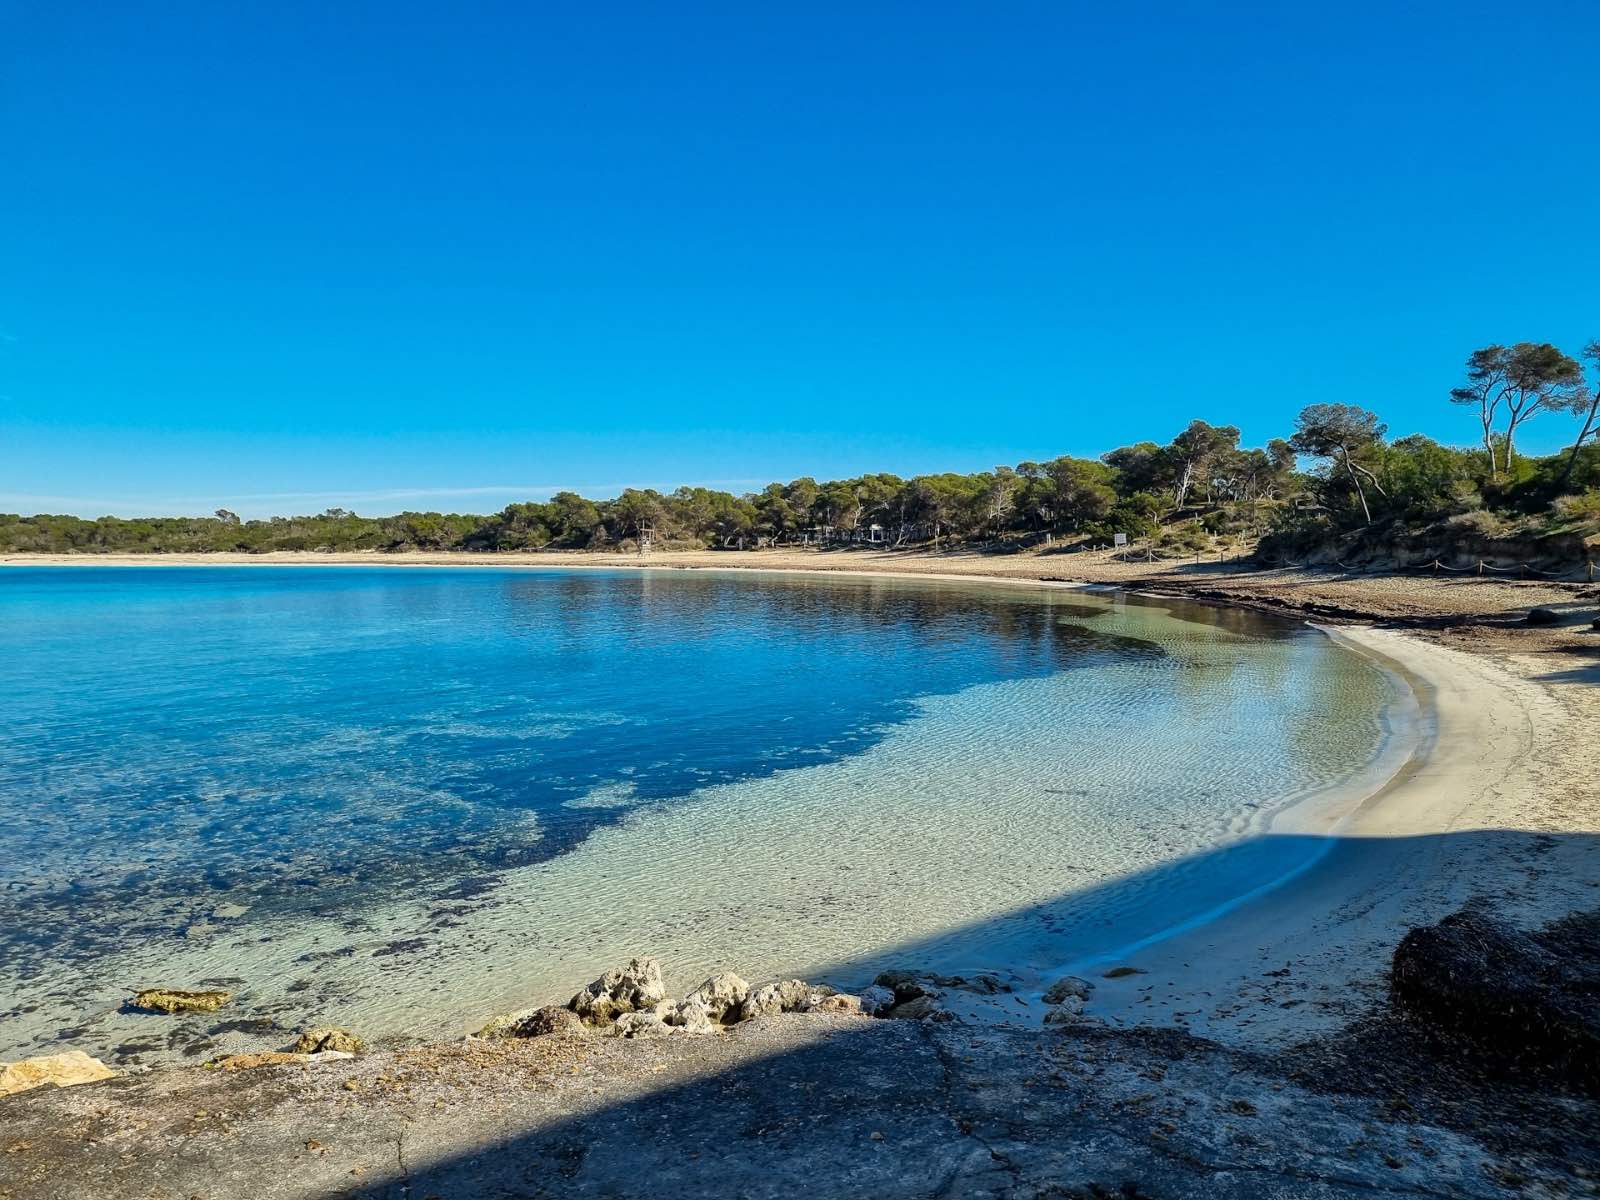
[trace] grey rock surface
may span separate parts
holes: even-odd
[[[881,1200],[944,1197],[1152,1197],[1161,1200],[1264,1200],[1581,1194],[1583,1171],[1600,1167],[1592,1108],[1572,1113],[1565,1141],[1504,1137],[1460,1120],[1440,1122],[1381,1096],[1297,1083],[1305,1064],[1278,1065],[1174,1031],[1117,1031],[1095,1026],[1032,1030],[794,1014],[758,1018],[706,1037],[478,1040],[315,1065],[274,1066],[238,1073],[177,1069],[0,1100],[0,1196],[8,1200],[304,1200],[321,1196],[362,1200],[506,1200],[537,1197],[673,1200],[711,1194],[759,1200],[800,1195]]]

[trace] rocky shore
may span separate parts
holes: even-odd
[[[0,1197],[10,1200],[122,1197],[294,1198],[667,1197],[699,1195],[885,1197],[1476,1197],[1600,1195],[1600,1006],[1600,913],[1526,935],[1475,909],[1408,936],[1395,955],[1391,997],[1338,1034],[1270,1052],[1229,1046],[1179,1029],[1119,1028],[1083,1011],[1095,984],[1072,976],[1057,982],[1043,1026],[1032,1031],[962,1015],[950,996],[994,994],[1000,981],[887,972],[859,997],[791,979],[756,986],[722,972],[679,999],[668,998],[656,960],[642,957],[604,974],[563,1004],[502,1015],[460,1043],[369,1053],[322,1050],[331,1031],[288,1052],[210,1069],[156,1071],[63,1087],[38,1087],[0,1102]]]

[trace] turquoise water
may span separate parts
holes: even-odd
[[[1381,670],[1309,629],[1249,616],[1049,587],[722,572],[473,569],[80,567],[0,570],[0,989],[5,1043],[109,1041],[126,1057],[196,1054],[252,1037],[265,1044],[306,1016],[352,1017],[392,1034],[447,1032],[496,1007],[581,983],[621,952],[658,952],[682,976],[724,963],[748,972],[866,968],[876,955],[950,938],[1258,830],[1274,808],[1373,764],[1388,741],[1395,684]],[[240,1015],[158,1038],[118,1006],[131,985],[221,980],[242,990]],[[1052,909],[1039,919],[1053,931],[1090,926]]]

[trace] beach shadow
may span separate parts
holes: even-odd
[[[1591,1097],[1567,1096],[1553,1113],[1548,1083],[1478,1078],[1470,1058],[1400,1064],[1400,1056],[1457,1055],[1422,1038],[1402,1043],[1362,1025],[1281,1056],[1219,1046],[1178,1029],[999,1028],[932,1022],[782,1018],[704,1042],[685,1037],[616,1048],[645,1066],[604,1071],[605,1088],[511,1081],[508,1086],[530,1088],[527,1104],[497,1113],[505,1126],[465,1148],[413,1135],[395,1172],[336,1193],[357,1200],[402,1200],[577,1196],[663,1200],[692,1197],[1136,1197],[1392,1194],[1373,1183],[1404,1182],[1376,1139],[1368,1167],[1340,1164],[1351,1189],[1254,1190],[1274,1176],[1280,1140],[1296,1143],[1287,1155],[1359,1154],[1333,1140],[1392,1125],[1397,1146],[1430,1123],[1558,1172],[1573,1164],[1600,1165],[1600,1115]],[[1345,854],[1366,856],[1363,870],[1398,870],[1466,853],[1527,870],[1531,881],[1556,852],[1600,856],[1600,837],[1499,830],[1395,839],[1258,838],[971,926],[889,947],[838,966],[841,980],[866,978],[882,968],[997,963],[1014,950],[1015,922],[1078,928],[1077,942],[1041,942],[1046,952],[1091,949],[1110,956],[1138,930],[1088,929],[1078,917],[1097,902],[1124,906],[1128,897],[1194,887],[1194,876],[1232,877],[1328,841],[1314,875],[1335,884]],[[1241,1116],[1270,1103],[1275,1117],[1257,1128],[1268,1139],[1220,1149],[1206,1113],[1190,1109],[1162,1125],[1140,1107],[1183,1077],[1193,1103]],[[1375,1035],[1393,1060],[1378,1070],[1349,1068],[1372,1053]],[[1385,976],[1388,950],[1374,961],[1351,963],[1351,975]],[[1416,911],[1417,923],[1435,921],[1460,900],[1434,896],[1440,911]],[[660,1087],[648,1082],[654,1070],[688,1077]],[[1168,912],[1168,928],[1208,914]],[[1371,1002],[1376,1020],[1392,1020],[1381,994]],[[1271,905],[1280,892],[1243,900],[1241,907]],[[1434,1163],[1406,1187],[1433,1182]],[[1255,842],[1291,843],[1263,851]]]
[[[1536,676],[1539,681],[1552,683],[1600,685],[1600,630],[1593,630],[1592,645],[1574,644],[1547,648],[1541,652],[1557,659],[1565,659],[1575,664],[1567,668]]]

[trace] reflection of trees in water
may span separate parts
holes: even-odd
[[[207,846],[188,847],[205,864],[198,869],[169,844],[135,875],[108,874],[74,896],[37,897],[36,914],[93,923],[101,904],[112,924],[131,896],[153,903],[213,890],[254,897],[260,911],[330,911],[389,894],[446,890],[463,876],[553,858],[627,812],[564,806],[597,786],[637,780],[639,801],[660,802],[710,784],[733,782],[863,751],[882,738],[887,724],[913,714],[916,695],[1114,661],[1158,662],[1167,654],[1156,642],[1092,627],[1097,617],[1141,602],[1069,592],[865,577],[827,578],[579,572],[414,579],[413,586],[328,593],[316,618],[336,629],[347,621],[387,627],[393,664],[410,672],[398,689],[441,685],[440,710],[459,702],[500,730],[575,714],[569,735],[535,743],[414,728],[415,713],[396,711],[394,728],[358,749],[328,741],[308,708],[293,716],[292,755],[268,737],[195,768],[233,790],[222,774],[253,759],[273,764],[250,796],[234,792]],[[1254,639],[1280,635],[1286,627],[1253,615],[1158,601],[1156,607]],[[1152,715],[1223,676],[1178,670],[1176,693],[1151,688]],[[643,724],[583,724],[576,716],[586,707],[630,717],[633,701],[643,704]],[[168,790],[192,785],[167,762]],[[378,669],[356,650],[350,671]]]
[[[1074,622],[1104,615],[1108,606],[1081,603],[1051,591],[1007,590],[858,576],[833,578],[767,577],[732,578],[695,572],[665,576],[653,571],[627,574],[573,572],[552,580],[513,576],[505,582],[509,620],[539,629],[560,628],[564,633],[563,651],[585,654],[608,645],[628,648],[703,640],[801,639],[808,643],[834,643],[843,635],[892,634],[896,649],[939,651],[961,649],[987,656],[1002,675],[1058,670],[1082,663],[1085,653],[1161,655],[1160,648],[1143,639],[1100,631]],[[834,661],[829,667],[849,667],[848,662]]]

